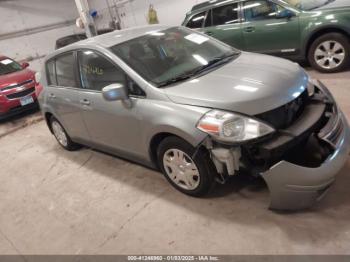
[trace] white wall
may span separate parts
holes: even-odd
[[[0,1],[0,9],[1,25],[0,34],[25,29],[46,25],[54,23],[68,21],[76,18],[78,15],[74,0],[14,0],[10,1]]]
[[[109,28],[110,27],[109,23],[110,23],[112,18],[111,17],[110,11],[111,11],[112,15],[112,17],[116,18],[117,16],[115,7],[115,3],[113,0],[92,0],[88,0],[88,2],[90,10],[97,10],[98,12],[98,16],[94,19],[96,28],[99,29]],[[111,9],[112,10],[109,10],[107,3],[108,2]]]
[[[15,0],[10,1],[0,1],[0,15],[1,19],[0,34],[0,53],[10,56],[18,60],[22,60],[30,58],[42,57],[54,49],[56,39],[66,35],[72,34],[78,30],[74,25],[66,26],[78,17],[78,13],[74,0]]]
[[[153,4],[158,14],[158,17],[161,24],[172,25],[180,25],[183,21],[187,12],[191,10],[192,6],[206,0],[133,0],[129,1],[125,0],[107,0],[111,8],[112,16],[117,16],[115,9],[117,9],[118,13],[121,17],[122,27],[126,28],[128,27],[139,26],[147,24],[147,17],[149,5]],[[95,21],[98,28],[106,28],[111,20],[106,0],[88,0],[90,8],[98,11],[99,17]],[[125,2],[121,7],[120,2]]]
[[[183,21],[185,17],[186,13],[190,11],[193,5],[198,4],[196,3],[205,2],[202,0],[169,0],[135,0],[130,3],[131,7],[132,15],[134,16],[134,20],[136,20],[136,25],[142,25],[147,24],[147,17],[149,5],[152,4],[157,12],[159,21],[161,24],[172,25],[180,25]]]
[[[1,19],[0,34],[0,52],[17,60],[33,60],[32,64],[38,68],[40,59],[54,49],[56,39],[73,33],[82,32],[71,23],[78,17],[78,12],[74,0],[0,0],[0,15]],[[118,8],[118,14],[125,13],[126,15],[122,19],[122,26],[127,27],[138,26],[147,24],[147,16],[149,4],[153,4],[158,14],[158,17],[161,24],[176,25],[181,25],[186,13],[196,4],[205,0],[130,0],[122,7]],[[91,9],[96,9],[99,15],[95,21],[98,29],[109,27],[111,16],[108,8],[107,1],[110,5],[113,17],[117,17],[117,5],[125,0],[88,0]],[[45,26],[55,25],[59,25],[54,29],[48,30]],[[71,22],[69,26],[62,24]],[[35,34],[33,29],[38,29]]]

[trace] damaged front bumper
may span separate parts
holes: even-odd
[[[227,177],[237,174],[243,169],[256,176],[261,176],[266,182],[270,192],[271,198],[270,208],[278,210],[297,210],[309,208],[324,196],[335,179],[335,177],[347,161],[350,150],[350,130],[346,119],[326,87],[320,82],[309,83],[314,90],[305,94],[302,110],[295,120],[288,126],[280,129],[271,137],[261,141],[257,141],[250,144],[233,147],[216,143],[206,145],[210,150],[212,159],[220,176],[219,182],[225,182]],[[276,111],[271,111],[273,117]]]
[[[286,161],[281,161],[262,174],[262,176],[266,182],[270,191],[271,200],[270,207],[272,209],[285,210],[293,210],[304,209],[310,207],[322,198],[327,192],[332,183],[335,181],[335,177],[347,161],[350,150],[350,134],[349,127],[345,118],[341,112],[339,120],[343,123],[344,127],[335,144],[335,150],[325,161],[320,167],[314,168],[305,167],[290,163]]]

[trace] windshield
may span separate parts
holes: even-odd
[[[0,75],[4,75],[9,74],[14,72],[19,71],[23,69],[20,64],[19,64],[13,60],[8,58],[7,58],[0,60]]]
[[[324,6],[330,3],[336,1],[334,0],[282,0],[288,3],[292,6],[299,9],[303,10],[308,11]]]
[[[144,78],[159,87],[168,85],[171,80],[174,83],[178,81],[185,80],[187,76],[198,74],[206,67],[211,68],[227,57],[229,57],[240,53],[238,51],[224,44],[197,33],[186,28],[180,28],[176,27],[160,31],[154,31],[142,36],[112,47],[112,51]]]

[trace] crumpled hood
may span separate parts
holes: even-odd
[[[0,89],[10,85],[15,84],[21,83],[25,81],[30,79],[34,80],[35,72],[29,69],[25,69],[20,71],[4,75],[0,75]]]
[[[242,52],[238,58],[227,64],[205,75],[193,80],[188,81],[172,87],[165,88],[165,92],[171,101],[177,103],[219,109],[237,112],[249,115],[254,115],[269,111],[288,103],[300,95],[307,87],[308,81],[308,77],[304,70],[298,65],[287,60],[265,55]]]
[[[315,9],[316,10],[322,10],[329,9],[342,8],[346,7],[350,8],[350,1],[348,0],[335,0],[335,1],[328,4],[319,8]]]

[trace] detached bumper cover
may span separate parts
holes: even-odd
[[[266,172],[262,174],[262,176],[266,182],[270,191],[271,198],[270,209],[287,210],[293,210],[304,209],[310,207],[323,197],[328,190],[331,184],[335,181],[335,177],[342,168],[347,160],[350,150],[350,133],[348,124],[343,114],[339,112],[339,120],[343,122],[344,126],[340,135],[338,134],[337,142],[335,145],[335,151],[319,168],[310,168],[297,165],[284,161],[282,161],[272,167]]]

